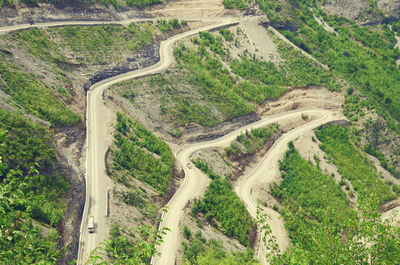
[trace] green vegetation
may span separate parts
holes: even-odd
[[[199,91],[205,99],[214,105],[228,118],[240,116],[254,112],[257,105],[263,102],[267,99],[272,99],[280,96],[286,91],[288,86],[306,86],[312,84],[325,85],[332,89],[337,89],[337,84],[333,74],[323,68],[290,47],[282,43],[279,44],[279,50],[282,56],[285,60],[285,64],[278,68],[271,62],[265,62],[253,56],[242,55],[241,59],[229,59],[228,55],[228,50],[223,44],[222,38],[214,35],[208,32],[202,32],[192,40],[196,48],[191,48],[181,45],[174,50],[175,57],[181,65],[192,72],[194,77],[191,83],[198,87]],[[237,82],[230,72],[222,64],[222,60],[227,60],[233,72],[246,81]]]
[[[399,177],[400,177],[396,171],[395,167],[394,166],[390,166],[386,160],[385,156],[377,149],[372,145],[371,144],[367,144],[364,148],[364,151],[369,154],[375,157],[379,160],[381,166],[388,171],[394,176],[398,178]]]
[[[212,179],[215,179],[220,177],[215,173],[213,171],[209,166],[208,163],[203,160],[199,158],[194,159],[196,160],[192,160],[192,161],[196,167],[200,169],[203,172],[209,177]]]
[[[0,264],[11,264],[17,260],[23,264],[55,264],[60,256],[60,251],[57,247],[58,241],[58,236],[54,228],[58,226],[65,210],[65,205],[63,198],[69,188],[69,184],[61,175],[56,163],[54,150],[50,143],[51,134],[44,128],[8,111],[0,108],[0,198],[0,225],[2,232],[0,236]],[[42,227],[47,227],[49,233],[42,233]],[[37,170],[43,167],[42,174]]]
[[[178,19],[174,18],[173,19],[167,20],[159,20],[157,21],[155,26],[161,31],[164,32],[174,29],[180,28],[187,25],[187,23],[185,20],[179,21]]]
[[[57,233],[53,231],[47,236],[42,235],[41,230],[37,224],[33,225],[32,217],[40,219],[48,214],[42,211],[42,203],[39,198],[45,195],[38,196],[36,191],[33,188],[38,180],[43,177],[33,170],[27,175],[23,175],[19,172],[14,172],[12,169],[7,175],[0,185],[0,196],[2,199],[0,203],[0,225],[2,232],[0,235],[0,264],[12,264],[17,261],[21,264],[56,264],[61,251],[57,249],[58,237]]]
[[[150,218],[154,218],[156,215],[157,211],[157,207],[154,203],[149,200],[149,196],[140,190],[138,189],[132,190],[134,191],[121,192],[122,200],[125,204],[133,206],[138,209],[141,213],[150,217]]]
[[[324,174],[310,162],[303,159],[295,149],[291,142],[289,145],[289,151],[285,154],[284,161],[280,163],[280,168],[283,180],[280,185],[273,188],[272,192],[286,207],[282,212],[285,219],[286,228],[292,241],[293,245],[285,254],[283,258],[283,264],[290,263],[290,260],[301,252],[304,260],[308,260],[313,264],[333,264],[328,261],[330,261],[342,264],[349,264],[349,260],[343,259],[347,251],[344,247],[341,235],[346,231],[349,222],[357,216],[355,212],[349,207],[349,203],[345,194],[330,176]]]
[[[129,81],[114,86],[120,94],[128,96],[133,104],[142,104],[129,96],[131,90],[135,90],[139,87],[151,88],[155,90],[155,94],[160,95],[160,114],[167,118],[175,126],[181,126],[193,122],[205,126],[215,126],[223,121],[249,114],[254,113],[258,105],[269,99],[274,99],[286,92],[289,87],[305,87],[309,85],[323,85],[333,90],[337,90],[339,86],[335,76],[317,63],[306,57],[283,42],[278,43],[278,48],[283,61],[277,65],[271,62],[265,62],[245,50],[238,58],[232,58],[231,51],[234,42],[236,47],[241,45],[238,36],[243,33],[238,32],[234,33],[228,29],[221,29],[218,33],[200,32],[198,36],[193,37],[190,44],[179,44],[173,52],[178,65],[173,70],[163,74],[138,80]]]
[[[394,48],[396,41],[393,34],[387,25],[377,26],[358,26],[355,22],[334,16],[329,16],[315,6],[315,2],[307,0],[299,1],[297,7],[277,12],[272,9],[274,5],[272,0],[259,0],[260,7],[265,11],[269,18],[274,20],[278,24],[283,24],[291,22],[296,24],[299,30],[295,31],[282,30],[281,32],[290,40],[304,50],[310,53],[321,62],[327,65],[342,78],[346,80],[350,85],[359,90],[367,97],[367,105],[374,109],[387,120],[389,127],[400,132],[400,107],[398,103],[400,99],[400,73],[396,65],[396,60],[400,58],[400,51]],[[334,28],[338,35],[330,33],[317,23],[313,17],[313,12],[324,19],[328,24]],[[312,11],[309,7],[315,7]]]
[[[233,41],[233,35],[229,29],[225,28],[221,28],[219,31],[220,34],[224,37],[225,41]]]
[[[115,140],[115,146],[110,151],[113,157],[112,175],[120,182],[130,187],[128,175],[147,183],[154,188],[161,194],[165,192],[172,174],[172,170],[174,165],[174,158],[168,145],[161,139],[155,136],[141,124],[117,112],[117,131],[114,136]]]
[[[55,94],[55,92],[50,90],[45,84],[39,81],[32,75],[27,74],[20,71],[14,67],[3,62],[0,62],[0,89],[11,96],[14,101],[25,109],[25,111],[50,122],[54,125],[69,126],[73,125],[80,121],[80,117],[74,113],[65,106],[63,104]]]
[[[94,250],[90,255],[86,263],[87,265],[108,264],[117,264],[140,265],[148,264],[148,262],[153,255],[157,254],[156,248],[162,241],[162,237],[169,230],[165,228],[160,231],[155,227],[149,226],[144,226],[137,228],[140,233],[138,238],[133,238],[133,230],[121,228],[118,224],[114,224],[110,232],[110,237],[99,247]]]
[[[249,247],[246,252],[226,252],[223,247],[222,242],[214,239],[209,239],[208,241],[202,236],[201,231],[197,231],[193,239],[192,239],[187,243],[183,243],[184,247],[184,253],[183,264],[186,265],[209,264],[221,264],[238,265],[242,265],[259,264],[253,260],[253,253]]]
[[[261,128],[251,129],[250,132],[246,130],[246,133],[241,135],[237,136],[236,140],[231,143],[230,146],[225,149],[227,156],[241,156],[251,154],[262,148],[265,142],[267,142],[270,138],[278,129],[278,124],[272,124],[265,128]]]
[[[142,46],[152,44],[154,32],[154,27],[148,23],[141,25],[132,23],[125,27],[109,25],[91,26],[68,26],[59,28],[43,29],[35,28],[9,34],[7,38],[11,41],[17,42],[19,46],[25,47],[30,53],[44,61],[54,63],[58,68],[63,68],[65,64],[71,63],[63,47],[68,47],[77,55],[79,63],[91,64],[102,63],[109,61],[119,61],[122,53],[127,52],[137,52]]]
[[[209,175],[210,178],[214,178],[210,185],[208,187],[202,200],[195,200],[192,209],[192,215],[196,216],[201,213],[205,215],[205,220],[209,222],[218,229],[228,236],[236,238],[239,242],[245,246],[250,246],[250,235],[253,225],[249,214],[244,204],[232,189],[229,181],[218,176],[203,162],[195,164],[205,173]]]
[[[376,194],[372,193],[357,206],[358,212],[351,207],[345,193],[331,177],[321,172],[319,168],[313,166],[311,162],[303,159],[295,149],[293,143],[289,143],[289,149],[280,165],[283,180],[279,186],[275,185],[272,189],[273,193],[279,200],[283,206],[281,212],[285,219],[285,224],[293,245],[289,247],[283,255],[279,254],[273,246],[273,240],[268,242],[270,247],[275,253],[269,256],[270,264],[395,264],[399,259],[399,254],[396,249],[400,249],[400,245],[397,236],[400,231],[400,227],[382,221],[379,211],[379,203]],[[264,229],[268,230],[268,226],[264,226]],[[365,242],[371,242],[368,246]],[[358,161],[356,156],[354,161]]]
[[[163,0],[125,0],[126,4],[129,6],[143,7],[155,4],[163,3]]]
[[[223,0],[223,4],[225,7],[226,8],[231,9],[235,9],[240,10],[248,8],[249,4],[253,1],[249,0]]]
[[[338,167],[338,171],[342,176],[350,181],[358,195],[358,200],[368,200],[373,193],[380,204],[395,197],[389,186],[379,178],[375,168],[371,163],[351,142],[349,138],[349,133],[347,129],[337,126],[329,126],[328,128],[322,129],[316,131],[316,135],[322,143],[321,148],[328,156],[331,161]]]

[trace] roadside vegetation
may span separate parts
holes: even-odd
[[[278,185],[273,186],[272,191],[283,206],[281,213],[285,219],[285,224],[293,245],[289,247],[284,254],[274,253],[268,257],[272,264],[352,264],[365,263],[392,264],[399,260],[399,251],[400,247],[397,236],[400,231],[400,227],[391,225],[387,222],[382,222],[379,210],[379,194],[372,192],[368,196],[359,200],[357,210],[351,206],[344,192],[331,176],[321,172],[318,167],[313,166],[311,162],[302,158],[294,147],[293,143],[289,143],[289,149],[280,165],[283,181]],[[357,160],[351,160],[354,164]],[[364,242],[372,242],[368,245]]]
[[[239,252],[227,251],[223,248],[221,240],[212,239],[206,240],[208,239],[204,238],[200,230],[192,235],[191,230],[187,230],[186,236],[187,242],[183,242],[184,250],[183,264],[186,265],[209,264],[222,264],[239,265],[243,265],[258,264],[253,258],[253,253],[249,247],[246,252]]]
[[[143,226],[136,228],[139,232],[139,236],[135,237],[131,236],[134,234],[133,228],[126,229],[117,224],[114,224],[111,229],[109,238],[93,251],[91,253],[85,265],[106,264],[131,264],[148,264],[151,257],[157,253],[156,248],[162,241],[162,236],[167,233],[168,229],[162,229],[160,232],[157,227],[147,226]]]
[[[174,158],[168,145],[161,139],[157,137],[137,121],[133,121],[121,113],[117,113],[117,131],[114,136],[115,140],[110,152],[112,156],[112,167],[109,172],[117,181],[129,187],[131,186],[130,182],[130,178],[135,178],[148,184],[156,190],[162,195],[166,190],[171,177],[174,164]]]
[[[248,8],[249,6],[252,2],[251,0],[223,0],[223,2],[222,2],[225,7],[225,8],[230,9],[242,10]]]
[[[206,165],[204,161],[200,165],[199,160],[195,165],[199,167],[203,172],[213,179],[206,191],[203,198],[194,202],[191,213],[194,216],[198,216],[201,214],[205,220],[228,236],[236,239],[243,245],[249,247],[250,245],[250,237],[254,225],[248,212],[244,204],[233,190],[228,180],[218,176]]]
[[[225,148],[226,155],[231,158],[234,157],[240,157],[246,155],[252,154],[261,149],[264,145],[270,138],[278,129],[278,124],[272,124],[267,127],[252,129],[249,131],[247,131],[243,134],[237,136],[236,140],[231,143],[229,147]]]
[[[45,128],[31,122],[15,114],[0,108],[0,198],[0,225],[2,233],[0,233],[0,264],[10,264],[16,261],[25,264],[56,264],[61,252],[57,247],[59,237],[56,229],[62,219],[66,206],[64,202],[64,196],[69,188],[69,184],[62,175],[58,168],[53,147],[51,143],[51,133]]]
[[[187,21],[183,20],[181,20],[181,21],[175,18],[168,20],[158,20],[155,25],[161,32],[171,31],[169,30],[177,29],[182,27],[187,26]]]

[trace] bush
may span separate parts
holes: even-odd
[[[187,226],[184,226],[183,231],[184,238],[188,240],[192,237],[192,234],[190,230]]]
[[[192,214],[196,215],[200,212],[204,214],[207,221],[225,234],[230,237],[236,238],[239,242],[245,246],[249,246],[249,238],[253,225],[249,214],[244,204],[232,189],[229,183],[226,179],[222,179],[218,177],[214,179],[208,187],[202,200],[196,200],[192,208]]]

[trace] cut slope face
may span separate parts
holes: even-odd
[[[210,18],[222,16],[226,11],[223,5],[221,0],[174,0],[172,1],[168,1],[163,5],[156,5],[148,8],[148,12],[155,17],[173,17],[189,19],[193,19]]]

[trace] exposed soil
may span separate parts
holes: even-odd
[[[70,183],[70,189],[66,197],[67,208],[62,221],[58,229],[61,236],[59,247],[65,247],[66,249],[58,263],[59,264],[68,264],[68,262],[76,258],[78,251],[79,243],[78,239],[80,235],[81,218],[85,201],[85,179],[84,174],[85,170],[85,153],[86,151],[84,145],[86,134],[85,126],[79,126],[68,128],[55,128],[54,139],[56,143],[56,147],[57,159],[62,166],[64,175]]]
[[[158,225],[158,220],[161,216],[161,210],[173,196],[182,183],[184,175],[178,165],[174,165],[172,176],[165,193],[161,196],[148,184],[134,178],[130,178],[130,188],[110,178],[110,188],[111,192],[110,197],[110,215],[108,219],[108,224],[110,228],[115,222],[125,228],[133,227],[138,228],[144,225]],[[123,200],[122,193],[131,191],[135,189],[138,189],[148,196],[145,200],[156,207],[154,214],[150,214],[144,210],[131,205],[126,204]],[[104,98],[112,117],[116,117],[116,112],[123,112],[135,120],[138,118],[130,112],[123,109],[119,106],[119,104],[109,98],[105,94]],[[115,126],[115,118],[113,118],[113,122],[111,125],[108,142],[111,147],[113,138],[113,133],[116,131]],[[113,158],[108,151],[106,157],[107,172],[109,172],[109,168],[112,164]],[[140,232],[136,229],[132,231],[136,236]]]
[[[382,13],[375,8],[371,7],[371,2],[367,0],[332,0],[326,2],[322,7],[323,10],[328,13],[334,15],[342,16],[348,19],[355,20],[362,24],[377,24],[381,22],[398,18],[398,11],[400,8],[400,1],[396,0],[377,0],[376,2],[378,7]]]
[[[145,18],[151,16],[144,11],[136,8],[123,7],[119,10],[117,10],[112,6],[107,7],[103,5],[99,4],[88,6],[75,5],[69,1],[70,6],[56,6],[49,4],[42,3],[37,6],[29,7],[29,8],[22,5],[16,8],[3,7],[0,11],[0,26],[5,26],[21,24],[41,23],[45,22],[62,21],[115,21],[133,18]]]

